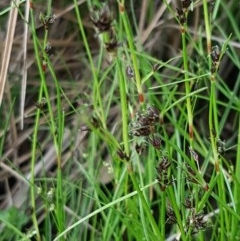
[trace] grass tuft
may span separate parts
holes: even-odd
[[[75,0],[67,1],[21,1],[10,4],[6,1],[1,1],[0,22],[0,39],[3,50],[0,79],[0,194],[0,221],[1,241],[12,240],[62,241],[67,240],[146,240],[150,241],[179,240],[238,240],[240,236],[240,193],[240,105],[239,44],[240,38],[238,27],[240,16],[237,10],[238,0],[210,2],[206,0],[198,1],[185,0],[177,1],[120,1],[111,2]],[[27,80],[18,88],[20,79]]]

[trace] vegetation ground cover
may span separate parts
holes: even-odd
[[[209,1],[205,0],[121,1],[74,0],[70,1],[0,1],[1,72],[0,77],[0,220],[1,240],[150,240],[240,240],[240,204],[240,102],[239,47],[240,33],[238,23],[240,19],[239,2],[222,0]]]

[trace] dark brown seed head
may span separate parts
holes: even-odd
[[[120,159],[128,161],[130,160],[130,158],[125,152],[122,148],[119,148],[117,151],[117,155],[118,155]]]
[[[118,47],[122,46],[121,45],[121,43],[117,42],[117,41],[116,39],[112,39],[110,42],[106,43],[105,42],[105,47],[108,52],[113,53],[117,52]]]
[[[42,110],[46,107],[47,103],[47,102],[46,98],[43,97],[40,102],[39,100],[35,105],[38,109]]]
[[[186,197],[185,202],[183,205],[186,207],[184,208],[191,209],[194,207],[194,200],[189,198],[187,198]]]
[[[212,47],[211,58],[213,62],[218,62],[220,57],[221,52],[218,45]]]
[[[171,207],[167,207],[167,213],[166,211],[167,217],[168,217],[167,222],[171,224],[177,223],[176,215],[175,214],[172,208]]]
[[[144,149],[144,146],[140,144],[136,144],[135,149],[138,155],[141,155]]]
[[[196,176],[196,172],[192,169],[190,165],[186,164],[187,171],[190,172],[188,173],[194,176]]]
[[[186,18],[184,13],[182,9],[178,9],[177,7],[178,18],[181,25],[184,25],[186,22]]]
[[[196,179],[197,174],[196,171],[193,170],[190,165],[186,164],[187,175],[187,179],[191,182],[197,184],[199,184],[199,182],[197,178]]]
[[[98,32],[103,33],[101,32],[106,32],[111,30],[112,20],[110,12],[109,7],[106,3],[100,11],[95,10],[90,14],[90,18],[92,22],[96,28]]]
[[[153,134],[151,138],[150,136],[148,139],[148,141],[154,148],[159,150],[161,146],[161,138]]]
[[[96,117],[92,116],[92,119],[91,124],[94,126],[92,127],[98,128],[102,127],[101,121]]]
[[[106,24],[112,21],[111,16],[110,10],[108,4],[106,4],[101,8],[100,12],[99,19],[102,23]]]
[[[150,135],[151,134],[151,130],[150,126],[140,126],[136,128],[131,131],[132,135],[137,136],[141,136],[146,137]]]
[[[158,123],[159,121],[160,112],[157,107],[149,105],[147,107],[147,112],[148,120],[153,124]]]
[[[173,183],[173,180],[170,180],[168,174],[168,168],[170,167],[171,163],[165,156],[163,159],[156,168],[157,172],[157,181],[159,182],[161,190],[164,191],[165,191],[166,188]]]
[[[52,47],[50,43],[48,42],[45,47],[45,49],[44,49],[46,54],[49,56],[53,54]]]
[[[49,26],[53,24],[56,20],[56,15],[54,14],[50,14],[49,16],[45,15],[41,12],[39,16],[39,18],[41,22],[44,26],[46,30],[50,27]]]
[[[164,171],[168,171],[166,170],[170,167],[171,163],[165,156],[163,159],[159,164],[156,169],[157,169],[158,174],[160,174]]]
[[[204,218],[204,215],[201,213],[197,213],[199,214],[193,214],[192,219],[192,226],[198,231],[206,228],[207,226],[207,222]]]
[[[159,117],[160,113],[158,109],[156,107],[148,105],[147,110],[142,112],[137,112],[136,115],[135,121],[130,124],[130,134],[137,136],[141,136],[146,137],[150,135],[155,133],[155,127],[159,122]],[[154,140],[153,139],[149,140],[154,142]]]
[[[188,9],[192,2],[191,0],[183,0],[182,3],[183,10],[186,11]]]

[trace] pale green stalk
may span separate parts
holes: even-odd
[[[125,9],[124,2],[125,1],[118,1],[119,5],[119,9],[123,23],[124,27],[125,32],[126,30],[126,35],[130,53],[133,65],[137,89],[139,95],[139,99],[141,103],[143,102],[141,98],[143,98],[142,88],[142,84],[140,75],[137,57],[135,51],[134,38],[131,29]]]
[[[105,120],[101,96],[100,91],[100,86],[98,78],[94,64],[90,48],[86,36],[83,25],[82,20],[78,6],[77,1],[78,0],[74,0],[75,9],[77,20],[82,38],[83,38],[83,41],[86,51],[89,61],[94,81],[93,88],[93,97],[94,95],[93,102],[94,108],[96,112],[99,116],[104,127],[106,127]]]

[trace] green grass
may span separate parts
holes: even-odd
[[[24,129],[20,131],[20,113],[18,103],[22,97],[14,88],[14,77],[8,79],[0,110],[0,165],[3,178],[0,182],[1,197],[0,226],[1,234],[0,241],[11,240],[87,240],[150,240],[240,240],[239,226],[240,222],[240,115],[239,35],[238,24],[240,16],[236,9],[239,1],[216,1],[214,5],[205,0],[193,2],[172,2],[164,0],[161,4],[151,0],[145,8],[142,1],[115,1],[109,8],[98,1],[74,1],[55,3],[49,0],[47,5],[35,0],[29,8],[30,19],[27,23],[23,1],[18,8],[21,23],[27,25],[29,30],[28,53],[29,68],[25,101]],[[11,9],[7,3],[0,12],[0,16],[5,18]],[[156,26],[154,19],[160,9],[163,13]],[[15,75],[22,75],[17,67],[11,67]],[[15,66],[15,59],[11,58],[9,66]],[[22,36],[17,28],[15,36]],[[146,29],[152,29],[145,38]],[[53,42],[52,50],[46,48]]]

